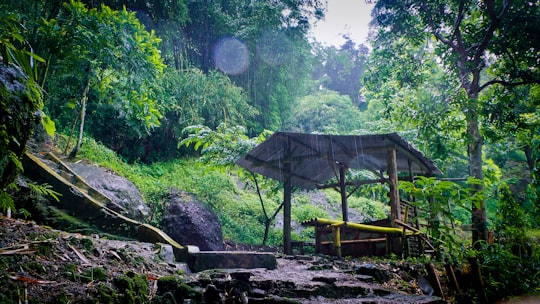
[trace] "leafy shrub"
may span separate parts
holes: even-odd
[[[469,205],[478,203],[483,197],[481,193],[476,193],[473,195],[469,195],[470,191],[453,182],[437,180],[435,177],[428,178],[420,176],[414,182],[408,182],[404,181],[400,182],[400,188],[404,191],[406,195],[414,197],[416,199],[409,203],[423,211],[419,214],[417,219],[422,223],[428,224],[428,229],[427,234],[432,238],[435,248],[441,249],[436,253],[449,259],[458,259],[462,257],[463,253],[463,239],[458,236],[454,227],[456,220],[452,209],[460,209],[469,210]],[[479,181],[473,179],[469,179],[468,183],[478,183]]]
[[[523,209],[514,198],[514,197],[507,184],[503,182],[499,187],[497,192],[497,211],[494,228],[498,241],[504,244],[523,246],[525,241],[525,231],[528,226],[527,218]]]
[[[14,209],[14,202],[8,192],[14,189],[14,179],[22,170],[21,160],[27,142],[32,134],[34,128],[40,121],[40,116],[35,114],[43,108],[41,90],[36,78],[36,69],[37,65],[33,66],[30,61],[43,62],[41,58],[31,53],[29,45],[23,40],[25,28],[21,24],[18,16],[14,14],[8,14],[3,9],[0,13],[0,124],[0,212],[9,209]]]
[[[390,206],[379,201],[369,199],[362,197],[357,197],[351,196],[348,201],[349,208],[355,209],[360,211],[360,212],[364,217],[365,222],[373,221],[382,219],[387,218],[390,211]]]
[[[329,216],[327,212],[323,210],[316,206],[310,204],[306,204],[304,205],[298,206],[294,206],[292,209],[292,219],[300,223],[304,221],[309,220],[315,218],[329,218]]]
[[[485,290],[489,300],[494,302],[503,298],[528,294],[538,294],[540,291],[540,249],[537,245],[530,249],[531,255],[527,256],[521,257],[514,252],[512,246],[496,243],[492,245],[485,244],[476,253],[479,259],[482,273],[485,281]]]

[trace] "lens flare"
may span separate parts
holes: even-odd
[[[243,42],[238,39],[229,37],[220,39],[216,44],[214,48],[214,63],[217,68],[223,72],[232,75],[241,74],[249,67],[249,52],[247,46]]]

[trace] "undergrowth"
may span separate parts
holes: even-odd
[[[243,244],[257,245],[262,243],[264,232],[264,218],[259,200],[256,192],[251,189],[244,189],[236,175],[229,171],[214,165],[201,163],[194,158],[175,159],[167,162],[157,162],[149,165],[140,163],[129,164],[114,152],[103,145],[90,138],[86,138],[79,153],[79,157],[108,168],[133,182],[154,212],[148,222],[159,227],[162,212],[165,201],[171,189],[183,190],[192,193],[201,201],[205,202],[217,215],[221,222],[224,239]],[[293,233],[293,239],[300,240],[312,240],[313,234],[310,229],[302,230],[299,223],[305,220],[315,217],[331,217],[330,212],[322,207],[313,204],[305,194],[300,193],[293,196],[292,218],[295,222],[296,229]],[[369,211],[370,219],[377,219],[384,216],[386,211],[380,202],[365,206],[370,201],[360,201],[356,202],[357,198],[351,197],[351,207],[360,209],[364,212]],[[272,226],[267,245],[279,245],[282,240],[282,228],[279,222],[281,212],[276,223]],[[279,193],[275,193],[272,199],[266,199],[265,204],[268,211],[273,213],[280,205],[283,195]],[[328,195],[329,202],[335,210],[340,210],[340,204],[334,201],[334,196],[331,191]],[[66,138],[60,136],[58,147],[62,149]]]

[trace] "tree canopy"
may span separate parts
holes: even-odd
[[[463,113],[466,131],[462,139],[467,143],[468,175],[483,180],[482,162],[482,149],[484,142],[480,123],[483,103],[481,94],[490,86],[499,85],[506,87],[513,87],[538,83],[540,79],[538,55],[539,49],[538,31],[540,19],[540,9],[537,3],[526,1],[449,1],[445,2],[431,1],[391,1],[381,0],[376,3],[373,13],[373,24],[376,29],[376,35],[373,43],[374,53],[385,53],[388,61],[378,62],[383,65],[395,59],[388,57],[393,53],[408,67],[413,67],[416,63],[422,65],[423,47],[435,56],[459,87],[454,96],[455,107]],[[481,203],[473,205],[473,240],[487,240],[485,204]],[[402,74],[397,76],[405,83],[419,85],[423,80],[422,75],[423,69],[413,69],[400,67]],[[477,191],[482,191],[481,185],[476,185]]]

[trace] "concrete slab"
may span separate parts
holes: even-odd
[[[277,263],[275,255],[270,253],[235,251],[202,251],[200,252],[189,252],[188,257],[188,265],[192,272],[198,272],[209,269],[236,269],[241,268],[246,269],[265,268],[269,270],[276,269]]]

